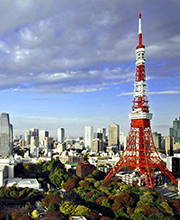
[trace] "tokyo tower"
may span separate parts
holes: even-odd
[[[145,47],[142,43],[141,15],[141,9],[139,12],[139,34],[138,45],[136,48],[136,68],[134,89],[132,111],[129,115],[129,119],[131,120],[131,125],[127,145],[122,155],[119,160],[106,177],[105,179],[110,178],[122,169],[129,167],[130,170],[135,170],[139,172],[147,187],[148,188],[155,189],[154,177],[154,173],[155,169],[158,169],[168,177],[176,184],[178,184],[178,182],[167,168],[164,163],[161,159],[156,149],[152,136],[150,121],[152,118],[152,113],[149,112],[148,97],[148,90],[146,81],[145,66]]]

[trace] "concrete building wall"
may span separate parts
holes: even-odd
[[[39,133],[39,140],[40,144],[44,145],[46,137],[49,137],[49,131],[45,130],[40,130]]]
[[[174,137],[168,136],[166,136],[165,141],[165,150],[166,154],[172,156],[173,154],[173,149]]]
[[[64,128],[58,128],[57,133],[57,138],[59,143],[63,144],[65,139],[65,132]]]
[[[153,140],[156,148],[159,149],[163,148],[161,146],[161,134],[157,133],[158,132],[153,132],[152,137],[153,135]]]
[[[89,148],[90,150],[91,146],[91,141],[93,140],[94,136],[94,127],[92,126],[86,126],[85,129],[85,148]]]
[[[91,150],[92,152],[96,152],[103,151],[104,150],[103,141],[97,138],[95,140],[94,138],[91,142]]]
[[[9,114],[5,113],[1,113],[0,116],[0,154],[2,157],[6,157],[10,155],[12,152],[12,140],[10,138],[10,127],[9,118]],[[11,131],[11,136],[12,134],[12,129]],[[11,141],[11,146],[10,143],[10,139]]]
[[[115,124],[114,124],[110,126],[109,125],[108,134],[108,146],[114,146],[112,145],[116,146],[119,146],[119,125]]]

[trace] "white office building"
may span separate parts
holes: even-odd
[[[65,132],[64,128],[58,128],[57,132],[57,136],[58,142],[62,144],[63,142],[64,144],[65,136]]]
[[[86,126],[85,129],[85,148],[90,150],[91,146],[91,142],[94,138],[94,127],[92,126]]]
[[[45,146],[46,137],[49,137],[49,131],[45,130],[40,130],[39,133],[39,141],[40,145]]]

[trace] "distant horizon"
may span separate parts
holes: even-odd
[[[66,136],[66,129],[63,127],[65,130],[65,138],[67,139],[69,137],[74,139],[80,137],[86,138],[83,136],[85,136],[84,134],[82,135],[72,136],[74,135],[69,135],[67,134]],[[24,138],[25,136],[25,131],[29,131],[34,128],[32,127],[33,128],[27,129],[24,131],[24,134],[13,134],[14,137],[18,137],[22,135]],[[57,139],[57,134],[55,135],[51,135],[49,130],[47,129],[48,130],[44,129],[40,129],[36,127],[34,127],[35,128],[39,129],[39,131],[45,130],[49,132],[49,137],[52,137]],[[107,127],[97,127],[95,131],[94,129],[94,133],[97,133],[97,129],[100,128],[105,128],[106,130],[106,135],[108,135],[108,129],[110,125]],[[169,135],[169,133],[165,135],[164,135],[160,132],[156,131],[152,131],[152,133],[156,132],[161,134],[162,137],[167,137],[165,136]],[[130,132],[126,133],[124,131],[120,131],[118,132],[123,132],[126,137],[127,135],[128,137],[129,133]],[[92,125],[88,125],[86,126],[91,126],[95,127]],[[170,128],[169,126],[169,129],[173,127],[173,124]],[[85,128],[84,126],[84,130],[85,132]],[[173,120],[174,121],[176,118]]]

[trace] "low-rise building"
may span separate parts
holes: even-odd
[[[24,188],[26,187],[35,189],[40,190],[41,186],[37,179],[33,178],[28,178],[24,179],[20,178],[6,178],[5,181],[5,185],[6,187],[10,187],[15,184],[18,186],[16,187],[20,187]]]
[[[84,161],[84,157],[81,155],[77,153],[67,152],[69,151],[64,151],[60,157],[60,159],[61,163],[65,164],[66,163],[76,163]]]
[[[11,164],[10,163],[9,157],[8,159],[0,159],[0,187],[5,185],[4,182],[5,178],[13,178],[14,176],[14,166],[15,165]]]
[[[170,172],[171,172],[175,173],[180,171],[180,158],[176,157],[175,157],[170,156],[166,158],[167,160],[167,164],[166,165]]]
[[[76,175],[82,179],[84,179],[84,177],[90,174],[92,174],[93,171],[96,170],[96,167],[89,163],[84,161],[85,162],[79,162],[76,166]]]

